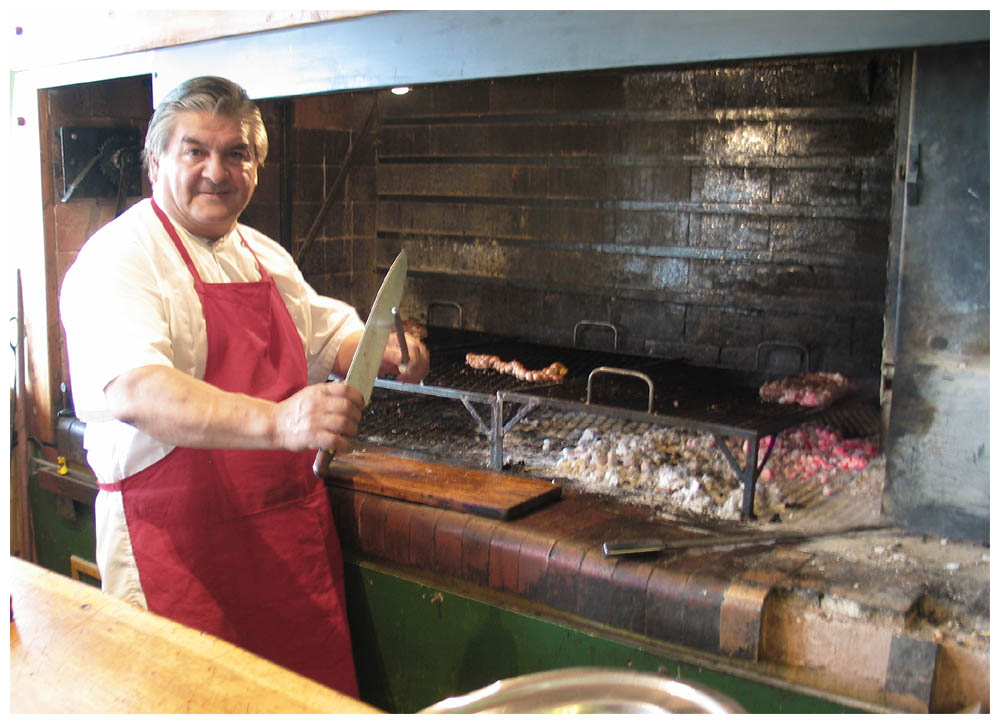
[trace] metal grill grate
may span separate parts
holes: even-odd
[[[500,339],[494,342],[440,349],[431,346],[432,368],[424,384],[435,386],[489,394],[499,391],[521,391],[561,398],[560,390],[567,389],[575,381],[585,381],[591,370],[603,366],[644,369],[656,364],[658,360],[630,355],[526,343],[505,339]],[[504,361],[518,360],[528,369],[541,369],[556,361],[562,362],[570,370],[562,383],[527,382],[493,370],[474,370],[465,363],[466,353],[495,355]],[[574,389],[570,397],[578,397]]]
[[[515,463],[530,471],[530,461],[556,436],[560,447],[574,444],[575,440],[540,430],[556,418],[577,434],[588,426],[603,429],[623,424],[654,425],[711,433],[744,486],[743,517],[752,517],[756,480],[770,452],[764,445],[761,467],[748,466],[733,458],[724,438],[740,438],[756,454],[763,438],[807,421],[825,419],[827,424],[848,421],[869,428],[879,415],[846,412],[860,405],[873,405],[871,393],[857,393],[843,398],[827,408],[810,408],[761,402],[758,391],[766,377],[761,374],[692,366],[680,361],[542,345],[501,338],[460,346],[461,330],[451,330],[449,347],[435,347],[433,332],[428,338],[433,364],[422,386],[379,380],[358,436],[366,442],[411,450],[438,458],[499,469]],[[517,360],[529,369],[541,369],[558,360],[570,369],[562,383],[531,383],[491,370],[474,370],[464,362],[467,352],[496,355],[505,361]],[[611,379],[593,385],[595,371],[612,372]],[[581,421],[590,415],[605,420],[597,425],[584,425]]]

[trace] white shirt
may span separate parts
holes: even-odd
[[[204,376],[207,347],[205,322],[192,276],[153,210],[149,199],[145,199],[99,230],[85,244],[65,276],[59,299],[65,334],[75,414],[86,423],[84,438],[89,464],[101,482],[112,483],[141,470],[166,455],[172,448],[111,417],[104,395],[105,386],[124,372],[146,365],[167,365],[200,379]],[[275,282],[303,342],[311,384],[327,378],[342,341],[348,335],[364,328],[354,308],[342,302],[318,295],[304,279],[290,255],[281,246],[256,230],[243,226],[216,243],[190,234],[175,223],[176,229],[203,280],[208,283],[260,281],[255,259],[240,241],[240,232]]]
[[[164,457],[174,447],[156,441],[134,427],[112,418],[104,394],[105,386],[124,372],[146,365],[168,365],[197,378],[203,378],[207,353],[207,337],[203,313],[190,271],[153,210],[149,199],[145,199],[99,230],[87,241],[63,279],[60,298],[75,412],[86,424],[84,439],[88,463],[101,483],[114,483],[141,470]],[[276,242],[245,225],[216,242],[192,235],[175,222],[175,228],[205,283],[252,282],[261,279],[254,257],[240,242],[240,233],[274,280],[303,342],[310,384],[326,380],[343,339],[364,326],[353,307],[337,300],[318,295],[302,276],[291,256]],[[121,492],[99,491],[96,504],[97,561],[105,592],[146,607],[130,542]]]

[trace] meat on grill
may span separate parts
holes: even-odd
[[[796,404],[806,407],[819,407],[826,406],[853,389],[853,385],[843,375],[833,372],[808,372],[796,377],[789,377],[764,383],[760,388],[759,394],[762,401],[783,404]]]
[[[516,360],[505,362],[495,355],[467,353],[466,358],[466,364],[473,369],[485,370],[492,369],[498,372],[511,375],[521,380],[531,382],[561,382],[567,373],[569,368],[557,361],[542,369],[536,370],[529,370],[520,362]]]

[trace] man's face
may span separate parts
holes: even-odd
[[[150,162],[153,197],[160,206],[191,233],[212,239],[218,238],[230,232],[252,196],[256,186],[258,166],[249,143],[247,131],[237,118],[215,117],[209,112],[192,111],[178,114],[172,135],[163,154]]]

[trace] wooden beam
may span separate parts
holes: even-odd
[[[18,7],[12,14],[15,36],[10,48],[11,69],[21,70],[157,48],[167,47],[257,32],[375,14],[375,10],[211,10],[199,11],[60,8],[56,11],[49,8]]]

